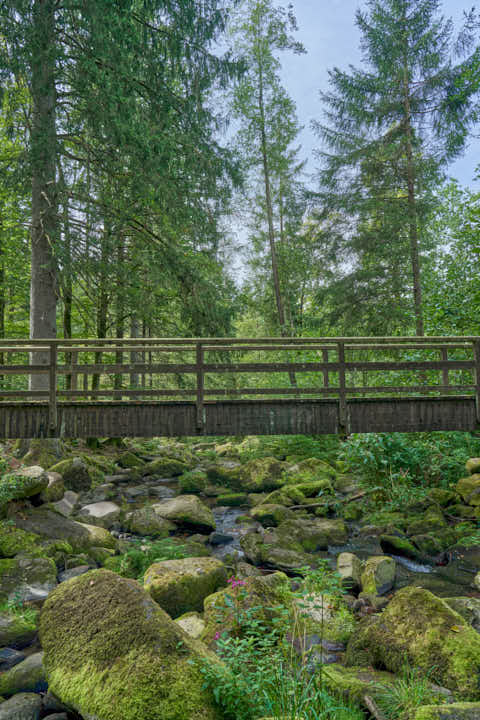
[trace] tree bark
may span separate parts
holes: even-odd
[[[97,306],[96,331],[97,338],[106,338],[107,332],[108,311],[109,299],[107,288],[107,270],[109,257],[110,243],[110,229],[106,222],[101,243],[100,271]],[[100,380],[100,375],[95,373],[92,377],[92,390],[99,390]],[[100,351],[95,354],[95,364],[101,364],[103,355]]]
[[[121,340],[124,336],[125,314],[125,302],[124,291],[125,293],[123,266],[125,257],[125,241],[123,237],[118,237],[117,254],[116,290],[115,313],[115,337]],[[122,386],[122,374],[116,374],[114,378],[114,388],[121,390]],[[119,364],[123,363],[123,352],[117,351],[115,354],[115,363]],[[116,397],[121,400],[121,392]]]
[[[32,193],[31,257],[30,310],[30,335],[32,339],[56,337],[56,312],[57,298],[56,265],[54,249],[58,233],[56,170],[57,140],[56,135],[55,38],[55,0],[34,0],[33,7],[32,86],[33,117],[31,135]],[[49,389],[49,374],[31,375],[30,384],[31,389]],[[44,352],[31,353],[31,362],[35,364],[49,364],[49,354]]]
[[[419,249],[416,195],[415,185],[416,179],[413,151],[410,92],[407,61],[405,57],[403,90],[404,94],[405,129],[405,144],[407,167],[408,206],[410,250],[415,315],[417,336],[424,336],[423,310],[421,280],[421,269]]]

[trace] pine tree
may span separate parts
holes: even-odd
[[[330,73],[330,91],[321,95],[326,108],[326,124],[316,123],[315,129],[328,148],[320,153],[322,161],[320,197],[327,212],[334,208],[359,219],[353,233],[356,257],[365,267],[365,256],[375,254],[379,260],[391,242],[393,256],[389,276],[394,284],[392,273],[407,249],[416,334],[424,335],[421,272],[421,245],[422,229],[431,204],[433,187],[438,183],[444,166],[460,152],[465,138],[454,117],[447,123],[442,112],[449,92],[454,69],[452,62],[452,23],[439,15],[440,0],[367,0],[367,11],[357,11],[356,22],[362,34],[363,68],[350,67],[348,73],[335,67]],[[397,243],[404,247],[396,251]]]

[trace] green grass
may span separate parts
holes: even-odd
[[[439,698],[439,693],[435,693],[427,677],[421,676],[416,669],[406,666],[402,675],[394,684],[382,686],[379,692],[375,692],[375,699],[378,705],[383,712],[387,720],[410,720],[421,705],[432,705],[439,704],[443,698]]]

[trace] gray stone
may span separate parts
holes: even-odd
[[[92,524],[109,529],[117,522],[120,516],[120,507],[115,503],[108,501],[102,501],[83,506],[78,514],[79,518],[85,519]]]
[[[209,537],[209,541],[211,545],[217,546],[227,544],[231,542],[235,539],[234,536],[227,534],[219,532],[212,532]]]
[[[346,588],[351,589],[359,588],[361,584],[361,572],[362,568],[360,559],[354,554],[349,552],[343,552],[338,555],[337,560],[337,571],[342,580],[342,583]]]
[[[42,706],[42,700],[40,695],[32,693],[20,693],[0,704],[0,720],[39,720],[41,716]]]
[[[198,529],[215,530],[216,526],[215,520],[212,512],[209,507],[199,500],[199,498],[193,495],[183,495],[152,505],[152,509],[160,516],[165,518],[179,525]]]
[[[47,683],[45,671],[43,667],[43,652],[38,652],[28,657],[23,661],[0,676],[0,695],[9,696],[24,692],[32,692],[37,693],[47,690]]]
[[[73,491],[69,490],[70,491],[66,491],[62,499],[52,504],[57,512],[65,517],[70,517],[73,513],[76,505],[78,501],[79,495]]]
[[[89,565],[81,565],[83,566],[78,566],[64,571],[59,574],[58,579],[60,583],[65,582],[73,578],[83,574],[87,572],[92,569]]]
[[[27,621],[21,616],[16,613],[3,610],[0,614],[0,647],[5,647],[18,649],[22,649],[31,645],[36,637],[37,633],[34,623]]]
[[[4,648],[0,648],[0,672],[3,672],[13,667],[21,662],[26,658],[25,654],[15,649],[6,647]]]
[[[54,561],[49,558],[35,558],[27,556],[18,555],[10,560],[0,560],[0,601],[8,601],[20,597],[23,602],[32,602],[40,605],[57,584],[56,575],[56,567]]]

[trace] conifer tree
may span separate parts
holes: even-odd
[[[335,68],[330,72],[330,91],[321,94],[326,110],[326,123],[315,123],[316,131],[327,147],[319,153],[322,160],[320,196],[326,210],[337,209],[359,218],[359,223],[353,234],[357,241],[356,255],[366,252],[362,236],[370,248],[377,242],[379,259],[387,242],[400,243],[408,250],[410,282],[416,334],[424,335],[421,272],[421,232],[430,206],[432,187],[439,182],[442,168],[461,151],[464,137],[453,117],[446,123],[442,110],[451,87],[453,35],[452,23],[440,16],[440,0],[367,0],[367,11],[357,11],[356,22],[362,34],[363,63],[361,68],[350,67],[348,72]],[[392,271],[405,251],[393,251]],[[371,233],[379,216],[383,216],[376,237]],[[365,184],[365,172],[371,177]]]

